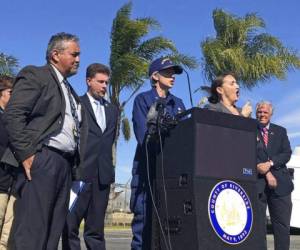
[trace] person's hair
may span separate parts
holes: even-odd
[[[214,104],[219,102],[220,101],[220,97],[218,91],[217,93],[217,88],[222,86],[223,84],[224,78],[229,75],[235,77],[233,78],[237,79],[236,75],[232,72],[227,72],[217,76],[212,82],[210,90],[210,94],[212,94],[208,97],[208,101],[211,103],[215,103]]]
[[[55,34],[51,37],[48,43],[46,54],[46,59],[48,63],[49,63],[51,59],[51,55],[53,51],[53,50],[62,51],[66,48],[65,42],[68,41],[73,41],[77,43],[79,43],[79,39],[77,36],[63,32]]]
[[[90,64],[87,68],[86,73],[86,78],[93,78],[97,73],[101,73],[106,75],[109,76],[110,76],[110,71],[109,67],[108,67],[105,65],[98,63],[92,63],[94,64]]]
[[[11,89],[13,88],[13,84],[14,78],[9,76],[3,75],[4,76],[0,76],[0,98],[2,95],[2,91],[7,89]]]
[[[274,110],[272,103],[269,101],[263,100],[259,102],[256,104],[256,113],[258,109],[260,106],[266,105],[270,107],[271,113],[272,115]]]
[[[155,88],[156,87],[157,79],[156,81],[153,77],[153,75],[157,73],[155,71],[150,77],[150,83],[152,88]]]

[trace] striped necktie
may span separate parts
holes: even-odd
[[[268,130],[265,126],[263,129],[262,127],[262,136],[266,147],[268,144]]]

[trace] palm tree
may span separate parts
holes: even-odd
[[[19,66],[18,61],[15,57],[7,55],[3,53],[0,53],[0,75],[15,76],[16,71]]]
[[[115,144],[116,144],[119,137],[119,131],[121,126],[125,140],[130,140],[130,128],[129,121],[125,115],[124,108],[128,102],[139,90],[147,78],[147,73],[149,64],[152,60],[163,52],[176,63],[180,63],[182,66],[193,69],[197,67],[197,63],[194,58],[179,53],[173,43],[169,40],[161,36],[157,36],[147,39],[145,38],[152,30],[160,27],[159,23],[154,19],[150,17],[131,19],[130,17],[132,9],[132,2],[128,2],[119,9],[113,22],[111,33],[111,43],[110,66],[112,72],[110,80],[109,95],[111,102],[118,107],[120,114],[118,122],[117,134]],[[129,92],[128,98],[124,100],[120,99],[121,93],[125,90]]]
[[[207,38],[201,45],[203,56],[205,77],[210,81],[219,74],[230,71],[236,73],[241,84],[248,88],[252,88],[260,82],[265,82],[275,78],[282,80],[285,79],[287,71],[300,68],[300,61],[296,51],[286,48],[277,38],[261,31],[266,27],[264,21],[255,14],[248,14],[241,18],[235,16],[227,13],[220,9],[213,10],[213,18],[216,34],[216,38]]]

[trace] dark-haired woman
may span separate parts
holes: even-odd
[[[252,110],[251,104],[248,102],[242,107],[244,108],[239,108],[235,105],[239,98],[240,90],[239,84],[237,82],[235,75],[232,73],[226,73],[217,77],[213,82],[211,88],[211,95],[208,99],[209,103],[204,107],[210,110],[231,114],[236,115],[240,115],[246,117],[250,117]]]

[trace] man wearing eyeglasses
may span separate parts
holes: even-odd
[[[169,58],[158,58],[151,63],[149,69],[149,73],[152,89],[142,93],[137,96],[134,101],[133,112],[132,118],[135,136],[137,141],[137,146],[132,171],[131,192],[130,209],[134,215],[132,223],[132,229],[133,237],[131,245],[131,250],[150,249],[151,243],[151,210],[152,205],[150,193],[152,174],[149,174],[151,180],[149,180],[147,172],[147,164],[145,146],[145,140],[147,129],[147,115],[151,106],[157,101],[162,100],[165,104],[164,111],[170,115],[173,116],[185,110],[185,107],[181,99],[171,94],[170,89],[174,86],[175,80],[175,74],[181,74],[183,70],[181,66],[174,64]],[[149,164],[150,173],[154,166],[154,159],[150,156]],[[150,155],[154,149],[150,147]]]

